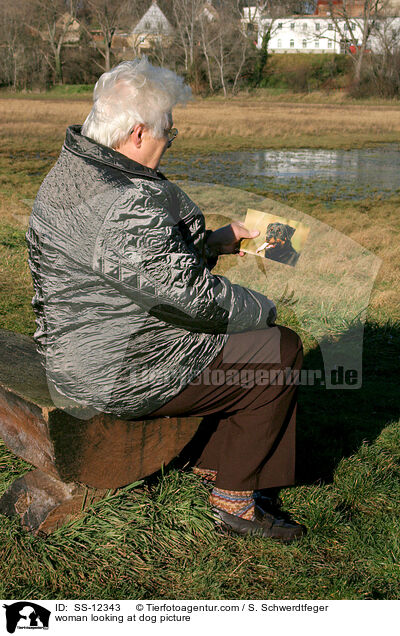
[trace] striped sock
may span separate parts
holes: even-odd
[[[210,502],[211,506],[222,510],[228,513],[250,521],[254,520],[255,514],[255,504],[253,495],[253,491],[237,491],[225,490],[214,487],[210,495]]]
[[[203,482],[207,485],[212,484],[216,481],[217,471],[212,469],[200,468],[196,466],[192,468],[192,470],[194,474],[195,474],[202,478]]]

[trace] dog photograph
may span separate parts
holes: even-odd
[[[297,263],[309,233],[310,228],[301,222],[248,208],[245,221],[246,227],[259,230],[260,235],[253,239],[246,239],[242,241],[241,250],[244,252],[256,255],[294,267]]]

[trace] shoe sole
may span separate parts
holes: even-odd
[[[238,532],[231,527],[223,523],[215,524],[215,529],[217,533],[222,535],[236,537],[240,536],[245,537],[268,539],[282,543],[289,544],[300,540],[304,536],[305,532],[302,532],[298,535],[290,537],[266,536],[260,532],[261,533],[242,533]]]

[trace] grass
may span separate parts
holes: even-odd
[[[314,88],[309,91],[294,91],[288,88],[268,86],[255,88],[251,87],[245,87],[233,95],[224,96],[222,92],[207,96],[195,96],[196,102],[219,103],[242,102],[250,100],[254,103],[259,101],[266,102],[280,101],[300,103],[356,105],[379,105],[386,106],[391,103],[395,105],[399,103],[398,97],[388,98],[375,96],[355,98],[351,96],[346,88],[334,88],[322,89]],[[47,89],[39,89],[16,91],[4,87],[0,88],[0,99],[15,99],[26,101],[60,100],[65,98],[69,103],[82,100],[91,100],[94,87],[92,84],[66,84],[53,86]]]
[[[244,96],[226,100],[218,99],[198,99],[184,107],[174,109],[174,122],[180,133],[169,152],[176,155],[246,149],[311,147],[316,148],[346,148],[363,147],[386,142],[398,142],[400,138],[400,103],[390,100],[383,102],[366,101],[357,102],[350,100],[343,103],[332,101],[313,102],[294,96],[286,95],[284,99],[279,96],[275,99],[254,99]],[[82,123],[90,110],[92,100],[42,99],[30,100],[12,97],[0,100],[0,117],[4,126],[0,133],[0,152],[8,156],[16,156],[34,160],[37,153],[42,153],[45,157],[57,155],[62,144],[66,127],[72,123]]]
[[[398,403],[398,366],[400,351],[399,278],[400,254],[398,244],[400,198],[329,202],[312,196],[290,195],[283,202],[330,225],[376,254],[383,262],[374,285],[365,332],[363,387],[356,391],[326,390],[316,385],[301,388],[298,421],[297,486],[281,492],[286,509],[308,528],[308,534],[296,545],[285,546],[267,540],[237,538],[215,535],[208,505],[208,491],[184,465],[184,457],[178,458],[163,471],[140,483],[109,493],[106,498],[87,509],[82,518],[61,528],[48,538],[27,534],[15,519],[0,518],[0,597],[10,599],[40,598],[193,599],[398,599],[400,588],[400,452],[400,427]],[[33,293],[24,238],[29,203],[57,155],[67,123],[81,121],[90,104],[74,100],[62,105],[55,100],[9,100],[0,101],[0,111],[10,126],[0,134],[0,279],[1,327],[32,335],[36,327],[30,303]],[[375,142],[379,136],[365,125],[375,119],[382,134],[398,136],[399,110],[395,104],[363,106],[357,109],[351,104],[329,108],[316,104],[313,111],[298,104],[245,102],[244,97],[230,103],[209,100],[176,112],[176,125],[186,131],[189,140],[176,148],[177,157],[187,146],[215,149],[230,139],[233,146],[246,147],[249,117],[252,124],[251,134],[286,148],[286,140],[299,134],[309,148],[323,121],[327,122],[326,140],[342,135],[339,122],[349,130],[348,143]],[[14,479],[30,469],[29,464],[11,454],[0,440],[0,495]],[[321,365],[321,355],[313,340],[305,334],[305,368],[316,369]],[[280,322],[296,327],[296,320],[289,297],[280,303]],[[230,114],[222,125],[221,112]],[[221,268],[231,267],[228,256]],[[213,200],[206,207],[213,213]],[[339,336],[345,342],[346,328]],[[219,219],[211,214],[210,224]]]
[[[399,589],[400,478],[399,459],[400,426],[395,424],[384,429],[374,444],[365,444],[352,456],[339,462],[333,484],[311,484],[284,491],[283,500],[295,518],[307,525],[309,532],[297,545],[285,546],[266,540],[222,537],[215,534],[207,504],[207,490],[194,475],[174,468],[145,485],[125,488],[96,504],[79,520],[60,529],[48,538],[34,537],[22,531],[15,521],[1,521],[0,540],[2,547],[0,597],[9,599],[18,598],[63,599],[67,598],[196,599],[268,598],[277,599],[397,599]],[[3,450],[2,464],[9,473],[9,463],[20,462]]]
[[[45,89],[38,89],[17,91],[7,88],[0,88],[0,98],[4,99],[17,97],[20,99],[32,100],[53,99],[62,99],[75,100],[91,98],[95,84],[73,84],[69,85],[65,84],[63,85],[55,85]]]

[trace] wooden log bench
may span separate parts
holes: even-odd
[[[202,418],[190,417],[125,420],[101,413],[87,420],[82,420],[55,406],[50,397],[45,374],[32,338],[6,330],[0,330],[0,436],[11,451],[37,468],[12,483],[0,499],[0,513],[10,516],[19,515],[23,526],[34,533],[48,534],[69,520],[77,518],[89,504],[103,497],[109,491],[132,483],[154,473],[180,453],[196,433]]]

